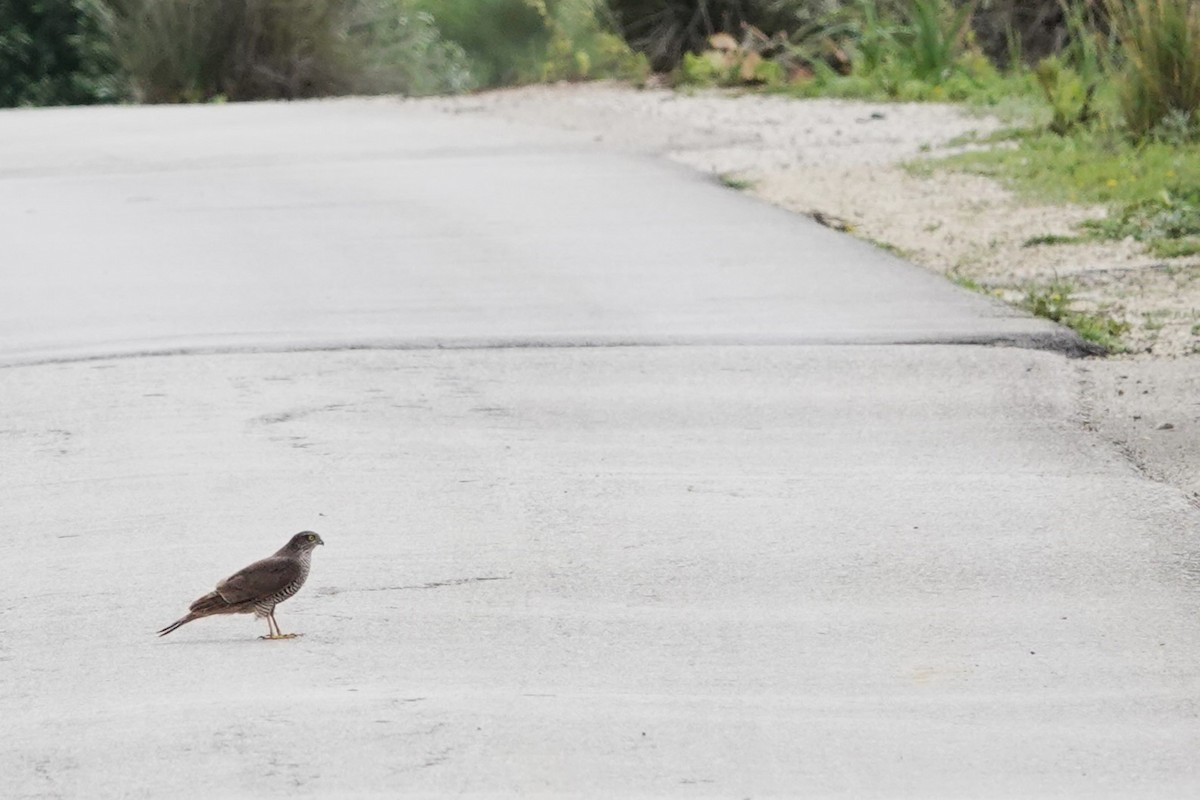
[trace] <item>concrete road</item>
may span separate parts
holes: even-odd
[[[24,111],[0,115],[0,218],[6,227],[0,305],[0,362],[130,353],[340,346],[351,342],[393,347],[514,343],[747,343],[1053,340],[1058,329],[981,300],[864,243],[745,199],[683,167],[601,151],[578,137],[388,101],[285,105]]]
[[[6,225],[0,299],[0,481],[5,535],[0,538],[0,776],[11,797],[386,797],[407,794],[765,797],[1187,797],[1200,792],[1196,546],[1200,517],[1180,493],[1146,480],[1089,427],[1062,332],[941,282],[883,254],[673,168],[485,118],[440,117],[397,102],[347,102],[292,105],[0,113],[0,217]],[[308,587],[278,610],[281,625],[304,638],[264,643],[252,618],[202,619],[161,640],[152,635],[218,580],[305,527],[323,533]]]

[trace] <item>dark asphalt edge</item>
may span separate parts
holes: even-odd
[[[586,349],[662,347],[834,347],[945,346],[968,346],[1024,349],[1059,353],[1068,358],[1081,358],[1105,355],[1107,351],[1102,346],[1086,341],[1070,329],[1058,328],[1042,332],[1029,333],[934,337],[916,337],[909,339],[859,337],[854,339],[787,337],[767,337],[751,340],[740,337],[648,337],[626,338],[611,336],[569,338],[539,337],[477,337],[400,339],[396,340],[326,341],[286,344],[244,345],[240,344],[151,348],[137,350],[21,357],[0,357],[0,369],[134,359],[185,356],[309,353],[322,352],[557,349]]]

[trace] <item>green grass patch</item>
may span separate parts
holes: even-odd
[[[1200,250],[1200,185],[1182,187],[1176,185],[1170,188],[1164,188],[1152,197],[1126,204],[1115,213],[1104,219],[1085,221],[1081,226],[1101,239],[1120,239],[1131,238],[1148,244],[1152,252],[1163,257],[1190,255]]]
[[[997,148],[959,154],[936,162],[939,166],[1001,179],[1017,190],[1043,199],[1081,203],[1132,203],[1155,197],[1165,187],[1200,187],[1200,144],[1177,144],[1162,142],[1132,143],[1115,131],[1081,132],[1067,138],[1045,131],[1027,130],[1023,134],[1009,132],[1008,137],[1019,145],[1014,148]]]
[[[1066,137],[1032,129],[1014,139],[1019,146],[968,152],[916,167],[920,172],[946,168],[997,178],[1019,192],[1040,200],[1109,205],[1109,217],[1081,224],[1081,236],[1092,239],[1134,239],[1144,243],[1158,257],[1186,256],[1200,252],[1200,142],[1154,141],[1136,143],[1114,130],[1079,131]],[[1025,244],[1046,244],[1044,237],[1036,237]]]
[[[1192,236],[1177,240],[1162,240],[1152,243],[1152,249],[1155,254],[1164,258],[1179,258],[1200,255],[1200,236]]]
[[[1000,74],[983,57],[972,54],[957,61],[943,74],[932,80],[918,78],[904,62],[894,62],[872,71],[857,71],[844,75],[818,64],[812,79],[787,85],[786,91],[794,96],[908,102],[964,102],[1007,119],[1023,117],[1038,104],[1035,87],[1031,77],[1024,73]]]

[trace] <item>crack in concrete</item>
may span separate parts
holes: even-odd
[[[433,581],[420,584],[372,587],[345,590],[334,587],[323,587],[314,593],[319,596],[326,596],[339,594],[345,592],[368,592],[435,589],[458,586],[474,583],[509,580],[512,576],[474,576],[472,577],[447,579],[439,581]]]

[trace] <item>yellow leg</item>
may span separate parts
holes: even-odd
[[[281,632],[272,612],[267,615],[269,630],[268,635],[260,637],[260,639],[271,640],[296,638],[301,635],[296,633],[284,634]]]

